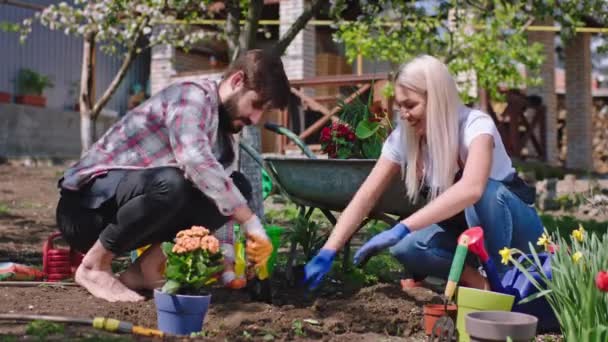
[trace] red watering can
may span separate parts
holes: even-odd
[[[61,232],[56,232],[51,234],[43,246],[43,271],[48,282],[54,282],[61,281],[68,278],[71,278],[80,264],[84,255],[72,249],[54,248],[53,241],[61,237]]]

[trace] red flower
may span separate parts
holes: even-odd
[[[557,245],[552,243],[547,246],[547,250],[552,254],[555,254],[559,249],[559,245]]]
[[[600,271],[596,276],[595,283],[596,281],[596,285],[599,290],[604,292],[608,292],[608,272],[606,271]]]
[[[352,131],[348,133],[347,140],[353,142],[351,141],[355,141],[356,137],[354,133]]]
[[[326,152],[330,158],[331,156],[332,158],[337,156],[336,151],[336,145],[332,143],[325,145],[324,152]]]
[[[328,127],[324,127],[321,132],[320,139],[321,142],[329,142],[331,139],[331,129]]]
[[[339,138],[340,137],[347,137],[350,132],[349,128],[345,125],[338,125],[337,130]]]

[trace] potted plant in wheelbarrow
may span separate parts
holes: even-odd
[[[205,227],[194,226],[189,229],[181,231],[177,234],[175,242],[166,242],[162,244],[162,249],[167,258],[165,272],[166,281],[163,287],[154,291],[154,298],[157,311],[158,328],[162,331],[170,334],[185,335],[201,331],[204,319],[210,302],[211,296],[206,288],[217,280],[216,275],[223,270],[222,255],[218,241]]]

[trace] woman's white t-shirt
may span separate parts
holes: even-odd
[[[470,144],[478,136],[484,134],[492,135],[494,142],[492,166],[489,178],[499,181],[507,179],[515,172],[510,158],[507,153],[497,128],[492,118],[487,114],[478,110],[462,106],[459,110],[459,157],[462,162],[466,163]],[[402,144],[401,134],[404,134],[401,121],[388,137],[383,146],[381,156],[401,165],[406,158],[406,147]]]

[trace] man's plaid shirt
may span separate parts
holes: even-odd
[[[136,169],[173,166],[182,169],[187,177],[206,195],[216,203],[221,213],[227,216],[233,214],[234,210],[247,202],[217,159],[218,150],[217,141],[219,118],[218,110],[219,98],[216,82],[204,80],[177,83],[163,90],[129,112],[103,135],[78,162],[65,172],[62,187],[69,189],[76,190],[96,176],[103,174],[112,169]]]

